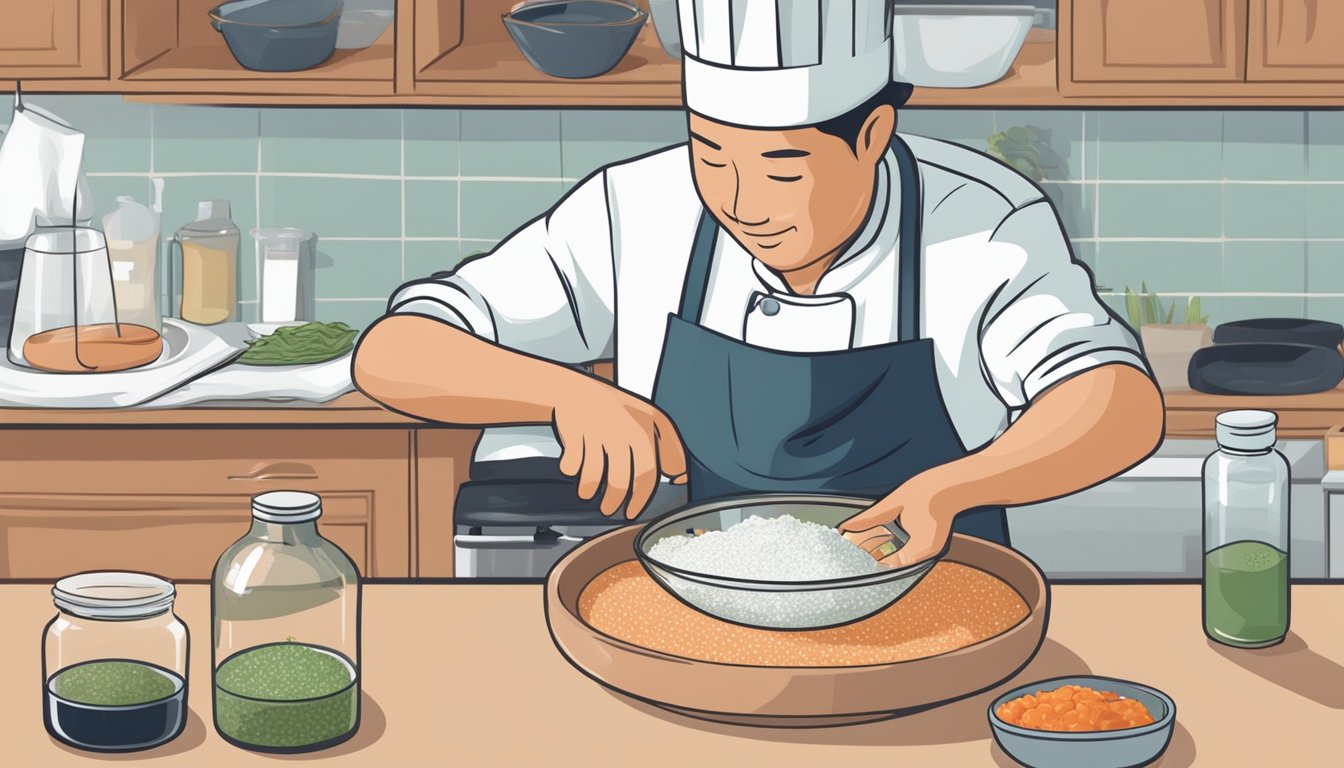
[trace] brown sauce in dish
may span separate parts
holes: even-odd
[[[821,630],[781,631],[747,627],[719,620],[685,605],[653,580],[638,561],[627,561],[607,569],[586,585],[579,598],[579,616],[597,631],[641,647],[695,660],[756,666],[828,667],[881,664],[924,658],[950,652],[999,635],[1025,619],[1030,611],[1022,597],[1007,583],[984,571],[954,562],[939,562],[909,594],[887,609],[867,619],[844,626]]]

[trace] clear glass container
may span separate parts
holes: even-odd
[[[116,209],[103,218],[103,230],[106,238],[119,321],[123,323],[131,323],[161,332],[159,248],[160,244],[160,218],[154,210],[129,196],[118,196]]]
[[[1216,421],[1217,450],[1206,459],[1203,470],[1204,525],[1203,618],[1205,633],[1215,641],[1232,646],[1254,648],[1280,643],[1288,632],[1290,609],[1289,523],[1290,475],[1288,460],[1275,449],[1277,415],[1266,411],[1232,411],[1219,414]]]
[[[159,746],[180,734],[185,724],[189,643],[187,627],[172,613],[175,590],[170,582],[148,574],[125,572],[91,572],[68,577],[57,582],[51,593],[58,613],[45,627],[43,639],[44,724],[53,738],[80,749],[108,752],[134,751]]]
[[[326,748],[349,738],[358,729],[360,689],[360,579],[351,558],[317,531],[322,502],[315,494],[279,490],[253,498],[251,531],[223,553],[215,568],[212,584],[214,723],[221,736],[238,747],[269,752],[299,752]]]
[[[63,373],[90,373],[120,371],[155,362],[162,352],[162,341],[158,328],[120,322],[113,282],[113,270],[103,233],[85,226],[41,228],[27,239],[19,280],[14,319],[7,354],[12,363],[42,370]]]
[[[178,273],[180,277],[180,318],[203,326],[237,321],[239,317],[238,291],[240,242],[240,231],[230,217],[230,204],[227,200],[202,201],[198,205],[198,219],[179,229],[173,241],[173,246],[180,251]]]
[[[315,242],[312,232],[299,228],[255,228],[250,233],[256,241],[261,285],[259,316],[262,323],[288,323],[314,320]]]

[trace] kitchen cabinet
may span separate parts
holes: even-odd
[[[0,79],[52,79],[105,78],[108,74],[109,11],[108,0],[5,0],[0,16]]]
[[[280,488],[315,492],[323,498],[322,532],[349,554],[364,576],[407,577],[410,573],[411,475],[411,430],[263,429],[56,429],[7,431],[0,443],[0,578],[52,579],[81,570],[130,568],[154,572],[175,579],[208,579],[218,554],[248,530],[251,495]]]
[[[515,4],[517,0],[418,0],[401,5],[412,9],[399,20],[404,38],[412,41],[413,53],[402,60],[405,70],[398,79],[403,91],[409,86],[417,95],[451,96],[471,104],[522,104],[581,105],[597,102],[609,105],[676,105],[681,103],[680,61],[667,55],[660,46],[652,24],[646,24],[629,52],[613,71],[599,78],[568,80],[542,74],[523,58],[500,19]]]
[[[1250,18],[1252,33],[1248,37],[1248,80],[1258,82],[1331,82],[1344,89],[1344,3],[1313,0],[1250,0]]]
[[[289,95],[360,97],[386,96],[393,94],[395,33],[390,26],[372,47],[361,50],[337,50],[329,60],[314,68],[298,72],[260,72],[244,69],[232,56],[221,34],[212,28],[208,13],[220,0],[114,0],[124,19],[115,87],[122,92],[176,94],[190,93],[249,94],[282,97]]]
[[[1182,93],[1207,94],[1207,83],[1240,82],[1245,76],[1246,0],[1062,0],[1059,8],[1060,90],[1069,95],[1156,95]]]

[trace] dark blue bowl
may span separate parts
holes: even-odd
[[[251,70],[271,72],[289,72],[309,69],[327,61],[334,52],[340,18],[343,10],[343,0],[233,0],[217,7],[209,13],[213,27],[222,34],[231,52],[240,65]]]
[[[543,74],[564,78],[591,78],[607,73],[626,55],[647,20],[647,13],[641,9],[617,0],[573,0],[522,5],[501,17],[510,35],[526,59]]]

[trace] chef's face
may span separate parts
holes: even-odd
[[[720,223],[750,254],[774,270],[785,273],[807,269],[842,249],[858,232],[871,205],[877,164],[890,142],[896,115],[890,106],[876,108],[861,129],[854,148],[846,140],[811,127],[779,130],[750,129],[718,123],[694,114],[689,114],[690,141],[694,179],[703,202]]]

